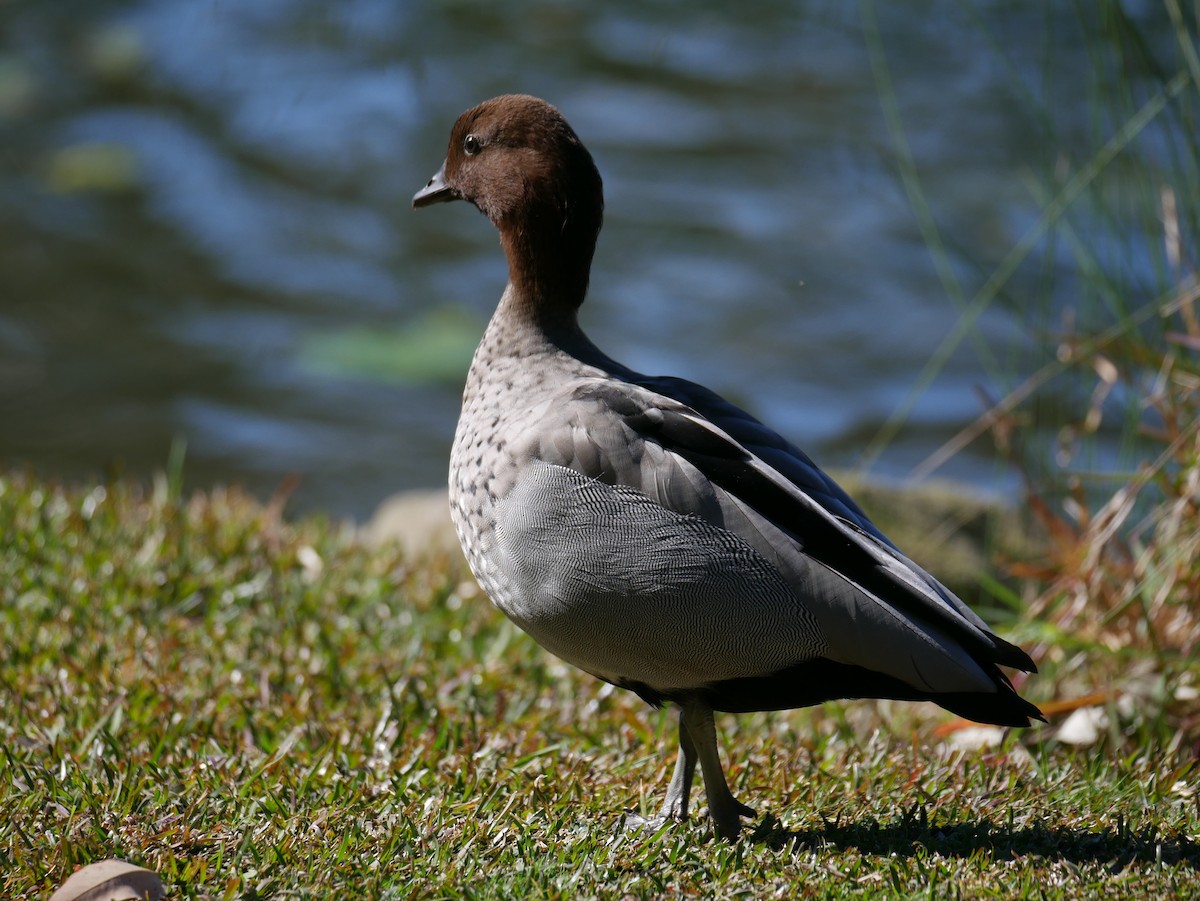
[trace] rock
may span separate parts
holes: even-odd
[[[165,898],[166,894],[160,878],[155,872],[118,859],[109,859],[84,866],[71,875],[50,897],[50,901],[135,901],[139,899],[158,901]]]
[[[1055,736],[1058,741],[1075,746],[1085,746],[1095,744],[1100,738],[1102,733],[1108,726],[1108,716],[1104,708],[1095,706],[1076,709],[1060,726]]]
[[[948,748],[956,750],[974,750],[997,747],[1002,743],[1004,736],[1004,731],[1001,727],[986,725],[972,725],[957,730],[950,735],[944,743]]]
[[[397,541],[408,556],[420,556],[432,553],[445,553],[460,554],[459,543],[450,518],[446,488],[403,492],[385,499],[359,533],[364,540],[374,545]]]

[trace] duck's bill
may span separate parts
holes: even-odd
[[[441,167],[425,186],[414,195],[412,202],[414,208],[419,208],[442,202],[446,202],[458,199],[458,193],[445,183],[445,164]]]

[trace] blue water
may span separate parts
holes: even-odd
[[[883,111],[860,5],[837,3],[445,3],[159,0],[152,3],[6,3],[0,52],[0,352],[0,465],[32,464],[41,472],[75,479],[112,469],[139,475],[164,467],[172,441],[185,440],[189,484],[236,481],[267,495],[291,473],[301,476],[294,506],[360,516],[397,489],[442,484],[468,352],[504,286],[505,270],[492,226],[465,204],[412,212],[409,198],[440,165],[450,125],[463,108],[504,91],[534,92],[559,106],[590,148],[606,180],[607,212],[583,323],[600,346],[634,368],[695,378],[748,407],[832,467],[854,467],[892,413],[917,396],[904,428],[869,463],[877,475],[898,480],[982,411],[977,386],[996,397],[1039,361],[1053,311],[1070,306],[1077,283],[1064,275],[1049,305],[1030,306],[1058,252],[1039,247],[931,383],[914,395],[920,371],[960,316],[918,228]],[[1100,141],[1089,112],[1086,55],[1073,10],[1047,11],[1045,3],[882,3],[874,10],[896,100],[926,200],[949,250],[949,268],[969,299],[1041,211],[1033,190],[1058,164],[1086,162]],[[398,337],[396,371],[367,371],[352,359],[319,362],[323,340],[346,334],[403,335],[441,317],[454,324],[439,366]],[[1012,483],[983,440],[952,459],[939,473],[994,491]],[[1169,39],[1156,3],[1132,9]]]

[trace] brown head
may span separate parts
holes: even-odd
[[[469,200],[497,226],[509,265],[510,279],[519,295],[534,306],[552,305],[573,310],[582,302],[603,211],[602,181],[589,153],[562,115],[550,104],[528,95],[505,95],[486,101],[461,114],[453,127],[445,161],[440,171],[413,198],[414,208],[457,199]]]

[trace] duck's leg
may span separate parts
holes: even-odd
[[[660,816],[664,819],[686,820],[688,815],[689,794],[692,785],[697,758],[695,746],[685,722],[685,713],[681,710],[679,716],[679,753],[674,771]]]
[[[755,817],[755,812],[750,808],[736,801],[729,789],[723,773],[719,757],[712,709],[700,700],[690,700],[681,707],[681,751],[683,747],[682,732],[686,731],[700,765],[708,802],[708,810],[718,836],[731,841],[736,840],[740,832],[740,817]],[[673,777],[672,790],[677,781]],[[668,801],[673,797],[669,790]]]

